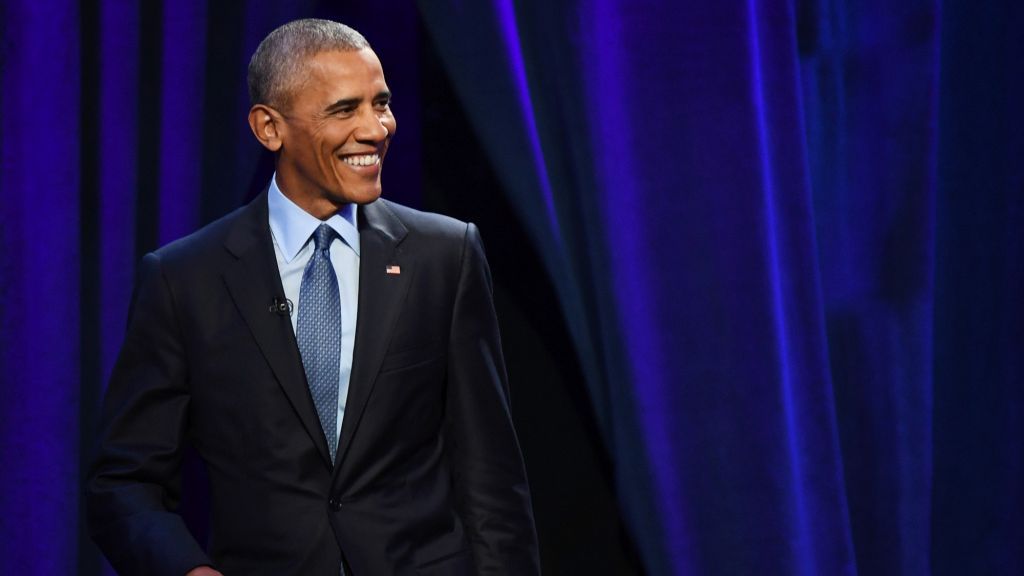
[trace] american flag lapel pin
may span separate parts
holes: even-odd
[[[390,275],[399,275],[401,272],[400,266],[396,265],[390,265],[386,267],[386,273]]]

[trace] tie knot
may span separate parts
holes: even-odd
[[[327,224],[321,224],[315,232],[313,236],[316,251],[327,251],[336,234],[334,230]]]

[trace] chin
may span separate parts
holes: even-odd
[[[381,195],[381,188],[373,189],[336,195],[333,198],[335,204],[351,204],[363,205],[371,203],[377,200]]]
[[[358,196],[357,197],[354,203],[362,205],[371,203],[375,201],[381,197],[382,193],[381,189],[377,189]]]

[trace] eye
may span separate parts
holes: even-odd
[[[390,99],[381,99],[374,102],[374,107],[378,110],[382,111],[387,110],[390,104]]]

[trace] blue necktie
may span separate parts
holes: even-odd
[[[310,390],[329,448],[332,463],[336,456],[339,437],[336,429],[340,373],[341,333],[341,309],[338,283],[330,258],[330,246],[337,234],[328,224],[321,224],[313,236],[315,246],[314,253],[305,268],[300,289],[297,329],[297,340]]]

